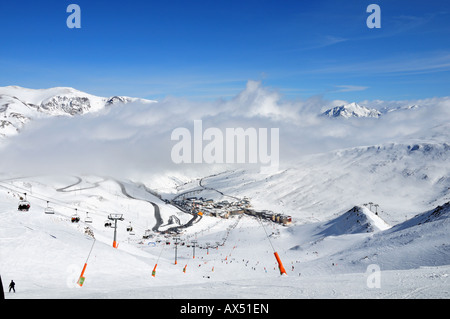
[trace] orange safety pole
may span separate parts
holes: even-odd
[[[263,224],[260,217],[258,219],[262,227],[263,228],[267,238],[268,239],[274,253],[276,259],[279,266],[280,274],[283,275],[287,275],[287,274],[282,263],[280,258],[278,254],[275,250],[270,240],[270,238],[267,233]]]
[[[87,263],[85,263],[83,269],[82,268],[82,272],[80,276],[81,277],[83,277],[85,271],[87,266]]]
[[[166,245],[162,245],[162,248],[159,255],[156,263],[154,267],[152,272],[152,276],[155,277],[156,273],[156,269],[160,258],[165,246]]]
[[[279,256],[277,252],[274,253],[274,254],[279,266],[280,274],[282,275],[284,275],[282,274],[287,275],[287,274],[283,265]]]
[[[87,266],[87,263],[89,259],[95,243],[96,242],[95,237],[89,253],[83,268],[81,274],[77,283],[80,287],[82,286],[85,280],[84,274]]]
[[[80,276],[78,282],[77,280],[77,284],[81,287],[83,285],[85,278],[86,277],[83,277],[85,271],[87,266],[87,263],[85,263]]]

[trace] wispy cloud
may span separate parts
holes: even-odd
[[[387,75],[392,74],[408,74],[431,73],[437,72],[450,71],[450,52],[441,52],[437,53],[433,52],[426,52],[428,53],[413,54],[415,53],[399,55],[394,57],[379,59],[372,59],[367,61],[326,66],[305,71],[306,73],[321,74],[330,74],[341,73],[349,75],[358,75],[383,74]]]
[[[363,91],[369,88],[370,87],[365,86],[347,85],[336,85],[335,87],[339,89],[331,92],[333,92],[337,93],[342,92],[350,92],[359,91]]]
[[[348,41],[348,38],[330,35],[325,35],[323,36],[319,36],[313,41],[306,43],[302,43],[301,46],[288,50],[283,50],[283,52],[297,52],[310,51],[320,49],[324,49],[324,48],[332,46],[336,44]]]

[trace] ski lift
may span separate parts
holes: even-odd
[[[72,214],[71,221],[73,223],[78,223],[80,221],[80,217],[76,214],[74,214],[73,216]]]
[[[104,225],[106,227],[112,227],[112,223],[111,220],[105,220]]]
[[[78,223],[80,220],[80,218],[78,214],[77,213],[77,209],[75,209],[76,213],[71,216],[71,222],[74,223]]]
[[[88,212],[86,212],[86,217],[84,221],[86,223],[92,223],[93,221],[93,219],[92,218],[88,216]]]
[[[146,229],[148,230],[145,230],[143,237],[143,239],[148,239],[153,237],[152,231],[150,229]]]
[[[131,222],[130,222],[126,229],[127,231],[128,233],[129,231],[129,235],[135,235],[135,234],[133,230],[133,226],[132,228]]]
[[[130,221],[129,224],[126,229],[129,233],[131,230],[132,232],[133,228]]]
[[[44,211],[45,214],[53,214],[55,213],[54,208],[49,206],[49,201],[47,201],[47,206]]]
[[[26,193],[24,193],[25,198],[21,197],[20,196],[20,200],[18,204],[18,211],[27,212],[28,212],[30,208],[30,204],[26,199]]]

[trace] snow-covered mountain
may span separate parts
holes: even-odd
[[[411,105],[398,106],[390,107],[383,107],[380,111],[383,113],[387,113],[399,111],[415,110],[420,108],[420,106],[416,104]]]
[[[151,103],[155,101],[122,96],[105,97],[101,97],[90,94],[68,87],[57,87],[46,89],[32,89],[15,86],[7,86],[5,87],[0,87],[0,136],[9,136],[17,134],[28,122],[34,119],[51,116],[74,116],[97,112],[109,106],[117,104],[124,104],[132,102]]]
[[[370,109],[354,102],[352,103],[334,107],[329,109],[322,113],[325,116],[336,118],[341,117],[345,118],[358,117],[356,118],[363,117],[368,117],[377,118],[381,116],[381,112],[375,109]]]

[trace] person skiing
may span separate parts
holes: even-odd
[[[9,292],[11,292],[11,288],[14,292],[15,294],[15,284],[13,280],[11,280],[11,283],[9,285]]]
[[[0,277],[0,301],[5,299],[3,286],[1,276]]]

